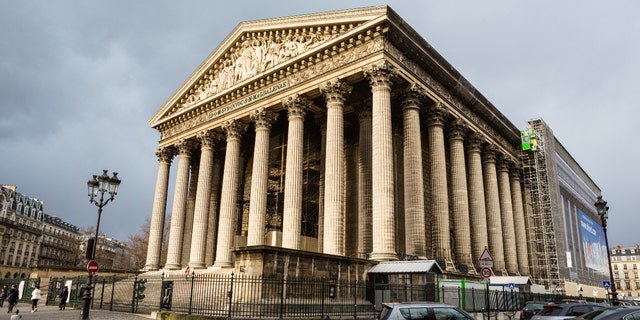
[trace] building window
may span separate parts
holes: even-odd
[[[624,272],[624,277],[625,279],[629,279],[628,272]]]
[[[614,270],[618,270],[618,266],[616,263],[614,266]]]
[[[624,264],[623,267],[624,270],[627,270],[627,264]]]

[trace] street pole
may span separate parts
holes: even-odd
[[[100,176],[93,175],[93,178],[87,182],[90,200],[90,202],[96,205],[98,209],[98,216],[93,244],[91,249],[87,245],[87,250],[91,250],[91,254],[88,257],[90,262],[94,260],[98,246],[99,230],[102,211],[103,207],[107,205],[110,201],[114,200],[121,181],[117,176],[117,172],[114,172],[111,178],[107,175],[107,170],[103,170],[103,174]],[[90,271],[88,265],[88,277],[84,288],[82,314],[82,320],[89,320],[89,315],[91,306],[93,285],[93,280],[94,272]],[[110,196],[105,200],[104,194],[106,193]],[[99,193],[100,197],[99,200],[95,200],[95,199]]]

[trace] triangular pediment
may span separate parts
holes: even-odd
[[[240,23],[232,32],[209,56],[174,94],[156,113],[149,121],[150,125],[157,129],[164,123],[188,113],[194,108],[221,96],[231,96],[225,100],[233,99],[236,94],[228,94],[240,87],[247,86],[252,87],[256,83],[268,82],[271,74],[282,71],[291,61],[301,59],[316,59],[323,51],[323,47],[330,46],[367,25],[385,18],[391,8],[387,6],[373,7],[253,21]]]

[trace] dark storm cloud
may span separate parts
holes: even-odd
[[[0,166],[0,183],[17,184],[19,192],[45,200],[46,211],[81,227],[95,226],[96,212],[86,196],[86,180],[103,169],[118,171],[123,182],[117,199],[105,208],[100,230],[121,240],[136,232],[151,210],[157,165],[154,153],[160,135],[148,126],[148,120],[201,63],[241,21],[262,19],[383,4],[371,1],[245,1],[239,2],[197,1],[16,1],[0,1],[0,144],[3,156]],[[568,1],[389,1],[389,5],[518,127],[524,127],[530,118],[544,118],[558,138],[602,190],[611,207],[610,223],[612,243],[632,244],[640,242],[629,220],[635,221],[635,179],[640,175],[635,160],[640,156],[633,143],[640,92],[637,88],[640,48],[635,38],[640,32],[640,22],[635,17],[640,5],[633,1],[595,2]]]

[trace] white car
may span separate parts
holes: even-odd
[[[434,320],[475,320],[470,314],[455,306],[447,304],[435,302],[406,302],[404,303],[383,303],[383,307],[378,317],[381,320],[403,320],[407,319]]]

